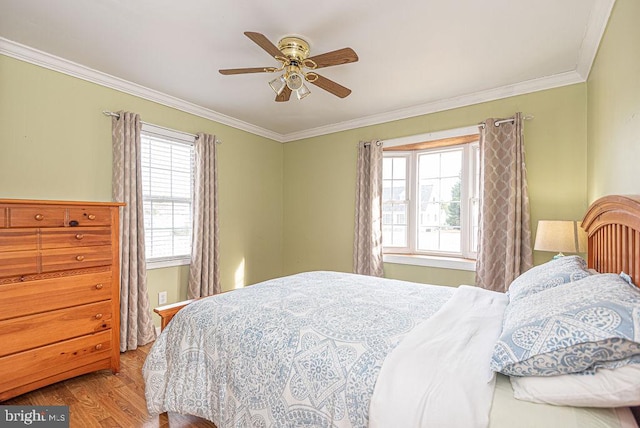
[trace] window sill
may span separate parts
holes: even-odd
[[[450,269],[469,271],[475,271],[476,265],[476,261],[471,259],[456,258],[450,257],[442,257],[402,254],[385,254],[383,257],[383,262],[387,263],[402,264]]]
[[[166,259],[146,260],[146,266],[147,270],[150,270],[163,268],[179,266],[184,265],[190,265],[190,259],[188,256],[187,258],[173,259]]]

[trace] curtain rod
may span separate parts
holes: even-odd
[[[172,129],[157,125],[142,121],[141,122],[142,124],[146,124],[149,125],[169,131],[175,132],[179,132],[194,138],[194,139],[198,139],[197,135],[181,131],[177,131]],[[102,112],[105,116],[109,116],[119,118],[120,116],[119,114],[114,112],[108,111],[104,111]],[[222,144],[221,140],[216,139],[216,144]]]
[[[383,141],[382,141],[379,140],[375,142],[376,146],[380,146],[383,145]],[[364,146],[367,147],[371,145],[371,142],[365,142]]]
[[[513,123],[515,119],[514,118],[510,118],[508,119],[500,120],[495,122],[493,126],[498,126],[504,123]],[[530,120],[534,119],[534,116],[530,115],[527,115],[522,118],[525,120]],[[482,122],[478,124],[479,129],[480,128],[484,128],[485,124]]]

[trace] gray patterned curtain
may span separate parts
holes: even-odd
[[[216,136],[202,133],[198,133],[194,144],[195,164],[194,212],[191,260],[189,274],[188,299],[212,295],[220,292],[219,241],[218,208]]]
[[[353,263],[354,267],[354,273],[381,277],[383,276],[382,243],[382,161],[383,150],[381,142],[375,140],[370,142],[360,142],[358,146],[355,231]]]
[[[140,153],[141,141],[140,137],[141,123],[138,113],[119,112],[119,117],[113,117],[112,122],[113,161],[112,180],[112,192],[114,200],[127,203],[121,208],[120,251],[120,351],[133,350],[154,340],[156,336],[151,316],[146,279],[146,266]]]
[[[486,119],[480,133],[481,178],[480,227],[478,257],[476,268],[476,285],[495,291],[506,291],[509,285],[514,279],[533,265],[532,255],[529,205],[524,154],[523,121],[521,113],[516,113],[512,120],[496,125],[496,119]]]

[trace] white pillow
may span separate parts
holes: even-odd
[[[546,377],[510,377],[514,393],[514,397],[519,400],[565,406],[590,407],[612,407],[635,406],[640,405],[640,364],[631,364],[615,369],[598,369],[595,374],[571,374]]]

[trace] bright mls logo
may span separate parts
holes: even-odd
[[[58,428],[69,428],[69,406],[0,406],[0,427],[35,427]]]

